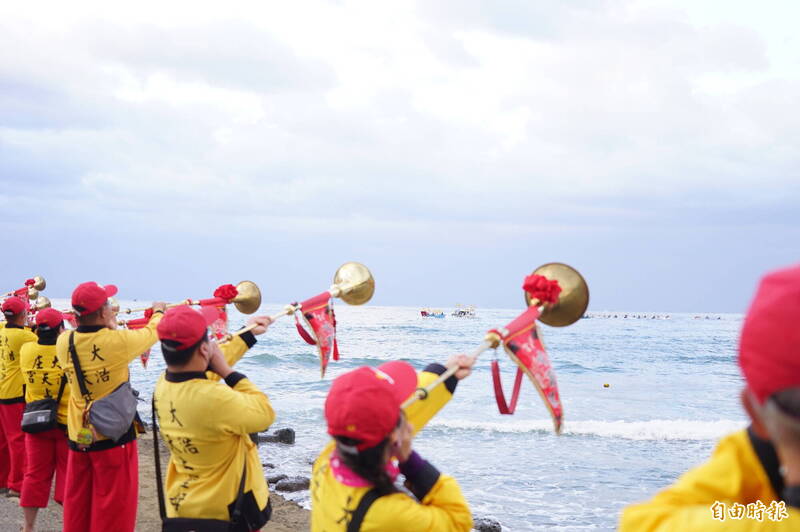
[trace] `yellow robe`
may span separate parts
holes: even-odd
[[[200,372],[165,374],[160,377],[154,393],[161,437],[171,451],[167,470],[165,492],[167,517],[176,517],[230,520],[229,506],[235,502],[245,462],[247,469],[244,491],[245,496],[243,512],[247,515],[264,512],[268,503],[268,489],[255,443],[250,438],[248,434],[266,430],[276,418],[268,397],[243,375],[234,373],[225,380],[230,386],[220,382],[216,374]],[[230,342],[220,346],[230,366],[239,360],[250,346],[238,335]]]
[[[371,506],[365,515],[360,531],[365,532],[418,531],[443,532],[470,531],[472,527],[472,517],[468,506],[455,479],[441,473],[439,478],[420,502],[403,493],[394,493],[380,497]],[[311,532],[334,532],[345,531],[353,511],[370,487],[350,487],[335,479],[330,464],[330,458],[336,444],[332,440],[323,450],[315,461],[312,471],[311,490],[312,505]],[[425,400],[417,401],[406,410],[407,419],[418,431],[453,397],[445,384],[441,384],[434,389]],[[418,386],[423,387],[438,378],[439,374],[429,371],[423,371],[418,376]]]
[[[757,455],[746,429],[722,438],[708,462],[684,474],[676,483],[662,491],[649,501],[627,507],[622,514],[619,530],[625,532],[733,531],[740,532],[800,530],[800,510],[783,505],[786,513],[780,521],[769,519],[779,517],[775,510],[780,507],[780,499],[772,487],[767,473]],[[756,519],[747,518],[747,504],[752,504],[753,515]],[[715,519],[715,512],[717,517],[724,516],[724,520]],[[735,519],[741,512],[745,512],[741,518]]]

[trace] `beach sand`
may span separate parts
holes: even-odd
[[[136,532],[157,532],[161,530],[161,523],[158,510],[154,466],[152,433],[139,436],[139,499]],[[309,511],[271,491],[270,496],[273,508],[272,520],[261,530],[267,532],[295,532],[309,529]],[[23,520],[18,498],[10,499],[0,496],[0,529],[10,531],[21,530]],[[62,530],[62,508],[51,499],[48,507],[39,511],[36,530],[40,532],[58,532]],[[162,446],[162,468],[169,457]]]

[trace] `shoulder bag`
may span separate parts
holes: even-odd
[[[121,384],[110,394],[100,399],[92,401],[89,412],[89,423],[101,434],[116,442],[129,431],[137,412],[138,392],[132,388],[128,380]],[[90,393],[86,387],[85,378],[77,354],[74,343],[74,330],[69,337],[69,350],[81,393],[86,401],[89,401]]]
[[[28,433],[37,433],[46,431],[57,427],[57,415],[58,409],[64,390],[66,382],[66,377],[62,374],[58,393],[56,399],[48,398],[33,401],[25,405],[21,423],[21,431]]]

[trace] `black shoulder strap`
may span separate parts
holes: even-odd
[[[86,386],[84,374],[81,368],[74,343],[74,331],[71,331],[69,337],[69,350],[80,389],[82,395],[88,400],[90,394]]]
[[[56,404],[60,404],[63,394],[67,380],[65,375],[62,373],[59,390],[57,396],[56,400]]]
[[[373,488],[364,494],[357,507],[353,513],[352,518],[348,524],[347,528],[347,532],[359,532],[362,524],[367,512],[371,506],[377,499],[381,497],[377,490]]]
[[[155,398],[154,394],[151,400],[152,410],[153,450],[154,448],[154,459],[156,474],[156,483],[159,511],[162,522],[166,519],[166,511],[163,490],[159,448],[158,431],[158,424],[156,415]]]
[[[230,530],[235,530],[240,521],[242,515],[243,497],[246,479],[247,459],[247,455],[245,455],[242,475],[234,508],[231,514],[231,524],[229,527]]]

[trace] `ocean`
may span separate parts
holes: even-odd
[[[671,319],[591,318],[561,329],[542,326],[542,334],[557,375],[564,409],[564,431],[556,437],[547,412],[531,383],[525,380],[516,415],[503,417],[496,410],[490,374],[491,351],[483,354],[470,377],[460,382],[452,400],[418,436],[414,445],[420,454],[459,482],[475,516],[496,519],[507,530],[614,530],[623,506],[646,499],[707,458],[719,437],[746,426],[746,418],[737,401],[742,382],[736,363],[736,347],[742,315],[706,315],[672,314]],[[268,394],[278,415],[273,428],[292,427],[298,436],[295,445],[268,444],[261,447],[263,461],[273,463],[281,474],[310,476],[310,465],[327,440],[323,415],[324,400],[332,378],[353,368],[402,358],[421,370],[430,362],[445,362],[449,354],[470,352],[479,345],[486,330],[506,324],[524,309],[477,309],[478,318],[421,318],[417,308],[364,306],[352,307],[336,301],[340,361],[331,361],[326,378],[320,380],[317,353],[298,336],[291,317],[276,322],[237,366]],[[146,371],[137,363],[132,364],[132,381],[147,401],[164,363],[156,346]],[[504,353],[498,350],[507,389],[513,382],[513,365]],[[287,495],[307,507],[308,491]],[[247,317],[232,313],[230,329],[235,330]],[[283,305],[263,305],[261,313],[275,314]]]

